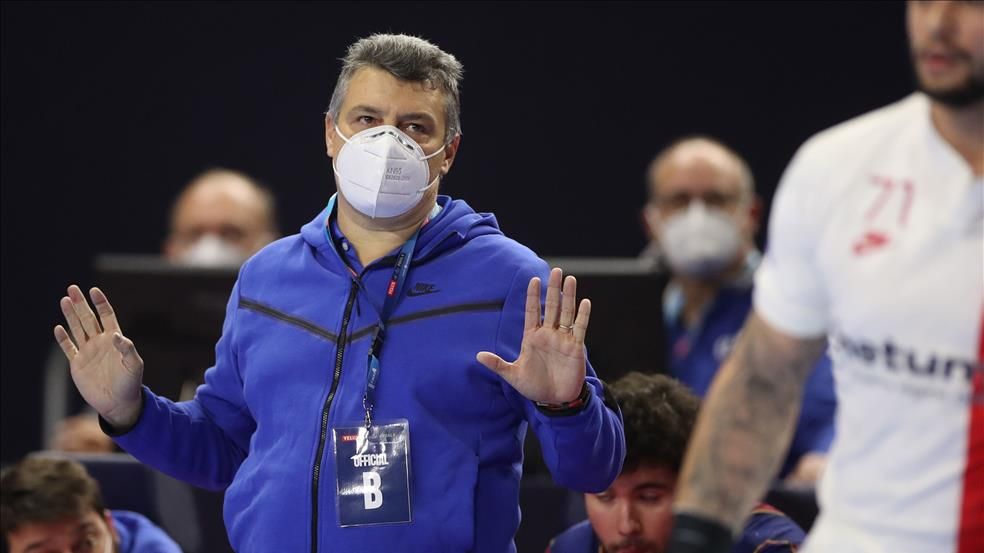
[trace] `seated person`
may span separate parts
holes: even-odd
[[[168,234],[162,248],[164,257],[180,264],[199,266],[237,266],[278,237],[274,198],[271,192],[242,173],[226,169],[213,169],[196,176],[180,194],[172,207]]]
[[[211,169],[198,175],[189,182],[176,199],[171,210],[168,234],[162,248],[162,257],[177,264],[202,267],[237,266],[278,237],[274,198],[269,191],[242,173],[226,169]],[[114,442],[99,428],[95,412],[87,410],[80,414],[68,417],[58,423],[51,438],[50,449],[58,451],[96,453],[117,451]]]
[[[655,254],[659,265],[669,271],[671,279],[664,293],[663,313],[670,352],[670,373],[703,397],[719,367],[727,356],[751,307],[752,277],[761,257],[753,242],[761,212],[761,204],[755,195],[753,178],[747,163],[735,152],[713,139],[697,137],[680,140],[658,154],[650,166],[647,178],[649,200],[643,211],[647,232],[653,240],[645,254]],[[833,420],[836,406],[830,362],[825,355],[817,363],[807,383],[801,413],[790,449],[778,476],[792,483],[812,485],[819,478],[834,432]]]
[[[9,553],[45,553],[59,551],[94,553],[181,553],[180,547],[158,527],[142,515],[133,512],[108,510],[104,505],[98,484],[77,461],[35,456],[27,458],[4,471],[0,479],[0,525]]]
[[[677,478],[698,411],[699,399],[682,384],[666,375],[647,375],[632,371],[609,387],[622,411],[626,444],[626,456],[622,471],[612,486],[602,493],[584,495],[588,519],[561,533],[548,546],[547,553],[601,553],[632,552],[663,553],[667,545],[673,520],[672,505]],[[801,528],[782,513],[767,504],[760,504],[751,513],[732,553],[794,553],[805,536]]]

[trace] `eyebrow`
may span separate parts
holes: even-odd
[[[401,121],[414,120],[424,120],[436,124],[436,120],[431,114],[424,112],[409,112],[411,113],[399,114],[397,119]],[[349,114],[357,112],[369,114],[376,116],[382,115],[382,111],[380,109],[367,105],[357,105],[349,110]]]
[[[357,112],[362,112],[371,114],[376,115],[381,115],[382,111],[374,107],[366,105],[357,105],[350,109],[348,113]]]
[[[433,116],[425,112],[413,112],[399,115],[397,118],[404,121],[409,120],[425,120],[429,122],[436,122]]]
[[[48,540],[48,536],[39,541],[29,544],[24,550],[25,553],[35,550],[44,545]],[[76,530],[79,532],[97,528],[96,524],[90,521],[80,523]]]
[[[672,489],[671,487],[665,483],[653,482],[648,482],[636,486],[632,491],[642,491],[651,489],[666,490]]]

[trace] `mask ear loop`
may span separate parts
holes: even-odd
[[[349,139],[345,137],[336,124],[335,123],[334,128],[337,135],[342,138],[345,144],[351,143]],[[332,165],[333,171],[336,175],[340,175],[339,174],[336,167],[336,161],[338,156],[337,155],[332,158]]]
[[[429,155],[420,158],[423,162],[439,154],[445,150],[448,144],[450,144],[460,134],[456,134],[453,138],[442,145],[440,149]],[[442,175],[437,175],[428,185],[418,190],[417,192],[424,192],[438,182]]]
[[[447,145],[448,144],[444,144],[440,149],[429,155],[419,158],[422,161],[426,161],[436,156],[444,151]],[[433,186],[438,182],[442,175],[438,174],[429,184],[422,188],[416,191],[421,193],[424,192]]]

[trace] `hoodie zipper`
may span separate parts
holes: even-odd
[[[312,494],[311,553],[318,553],[318,515],[320,470],[323,458],[325,445],[327,440],[329,412],[332,401],[336,392],[341,373],[348,326],[354,301],[359,288],[356,279],[352,278],[350,290],[343,317],[341,328],[338,338],[335,363],[331,386],[323,407],[321,414],[320,434],[316,457],[313,465],[312,480]]]

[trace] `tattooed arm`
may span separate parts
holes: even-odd
[[[805,339],[791,337],[773,328],[753,311],[746,323],[732,353],[713,382],[697,423],[685,460],[673,510],[719,522],[736,532],[753,506],[763,495],[772,477],[776,474],[795,427],[806,379],[825,346],[825,338]]]

